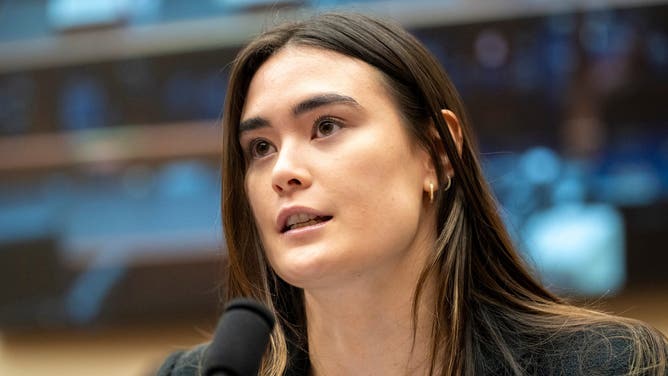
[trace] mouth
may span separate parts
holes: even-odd
[[[305,227],[311,226],[326,222],[332,219],[332,216],[319,216],[302,213],[292,215],[287,218],[286,222],[281,231],[283,233],[300,228]]]

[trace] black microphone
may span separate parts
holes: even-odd
[[[229,302],[218,325],[212,342],[208,348],[204,364],[205,376],[256,376],[272,330],[275,323],[274,315],[263,305],[256,301],[244,298],[238,298]]]

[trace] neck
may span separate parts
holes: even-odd
[[[374,284],[368,281],[328,290],[304,291],[307,322],[309,352],[314,376],[351,374],[360,375],[427,375],[430,366],[431,338],[433,315],[431,303],[433,300],[433,287],[427,283],[417,305],[417,326],[414,326],[413,299],[419,273],[407,266],[403,271],[396,271],[392,278],[381,280]]]

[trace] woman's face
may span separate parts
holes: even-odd
[[[331,51],[305,47],[285,47],[262,65],[251,81],[239,126],[239,140],[248,162],[245,189],[269,262],[278,275],[289,283],[302,288],[315,288],[368,279],[381,282],[421,262],[433,241],[435,231],[428,198],[429,183],[436,180],[429,155],[409,137],[394,103],[382,83],[381,73],[366,63]]]

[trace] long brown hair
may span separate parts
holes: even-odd
[[[278,323],[262,366],[263,375],[280,375],[288,368],[296,355],[307,351],[303,296],[300,290],[282,281],[268,264],[244,188],[246,164],[238,139],[238,128],[249,85],[255,73],[264,62],[279,50],[289,45],[314,47],[337,52],[366,62],[383,74],[385,85],[396,102],[410,133],[418,144],[430,153],[442,187],[447,180],[442,156],[445,152],[454,172],[452,188],[437,195],[437,239],[431,258],[424,267],[415,293],[413,309],[415,318],[419,299],[427,280],[437,282],[437,295],[432,308],[436,315],[433,323],[430,364],[431,374],[468,375],[496,370],[518,374],[528,373],[526,359],[539,359],[539,351],[587,328],[614,324],[635,347],[629,362],[638,372],[643,365],[656,364],[656,374],[662,374],[666,361],[664,352],[665,336],[636,323],[568,305],[545,289],[530,273],[515,249],[499,215],[497,206],[483,176],[464,106],[454,86],[436,59],[412,35],[393,23],[357,14],[324,14],[305,21],[284,24],[264,33],[249,43],[238,55],[232,67],[224,113],[224,139],[222,199],[223,224],[228,253],[227,297],[248,296],[264,302],[277,314]],[[441,112],[448,108],[459,118],[463,136],[460,154]],[[502,367],[492,364],[490,357]]]

